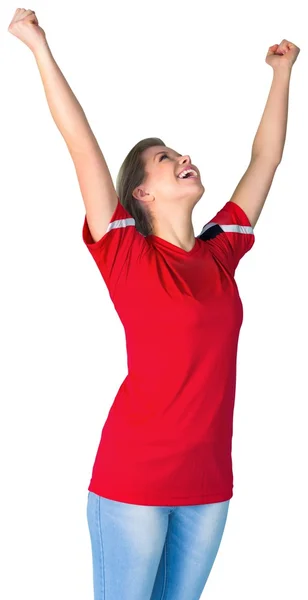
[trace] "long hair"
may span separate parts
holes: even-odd
[[[145,164],[142,155],[143,151],[150,147],[160,145],[167,146],[160,138],[151,137],[139,141],[129,152],[121,166],[116,181],[116,191],[120,201],[124,207],[135,220],[136,229],[143,235],[146,236],[152,233],[153,227],[151,216],[149,212],[132,194],[134,189],[143,182],[145,175]]]

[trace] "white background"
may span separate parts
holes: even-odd
[[[83,108],[107,160],[114,182],[120,165],[131,148],[142,138],[156,136],[181,154],[188,153],[201,172],[205,193],[192,214],[196,234],[230,197],[248,165],[254,137],[262,115],[272,80],[272,69],[264,62],[268,47],[286,38],[302,48],[291,75],[287,137],[283,156],[255,232],[256,244],[240,263],[236,277],[244,307],[244,321],[240,335],[233,445],[234,491],[223,539],[202,599],[213,600],[230,597],[238,600],[307,599],[307,341],[307,105],[307,31],[303,2],[257,3],[240,1],[212,3],[197,1],[114,2],[54,0],[23,7],[35,10],[55,58]],[[1,455],[1,507],[0,514],[1,564],[0,597],[6,600],[29,598],[36,600],[92,600],[92,558],[86,518],[87,489],[102,427],[117,391],[127,372],[124,331],[94,260],[83,243],[81,234],[85,211],[72,160],[50,114],[35,59],[29,49],[6,30],[18,6],[6,0],[1,12],[0,66],[1,206],[1,379],[0,451]]]

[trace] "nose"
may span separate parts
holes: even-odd
[[[184,155],[186,156],[182,156],[180,160],[180,164],[187,164],[185,163],[191,164],[191,159],[189,155]]]

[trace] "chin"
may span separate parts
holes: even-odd
[[[205,191],[205,189],[203,185],[201,183],[200,187],[200,191],[199,189],[198,194],[195,195],[195,204],[201,199]]]

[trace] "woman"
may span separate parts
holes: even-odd
[[[195,238],[191,219],[192,211],[204,192],[199,171],[188,155],[182,156],[158,138],[148,138],[135,145],[122,164],[115,189],[106,163],[82,109],[53,58],[34,11],[18,8],[8,29],[29,47],[35,56],[52,116],[66,143],[73,160],[86,210],[82,239],[95,260],[125,329],[128,357],[128,374],[119,389],[104,426],[89,487],[87,512],[92,548],[95,600],[196,600],[200,598],[219,548],[233,491],[231,451],[237,344],[243,316],[242,306],[234,276],[239,261],[254,243],[254,229],[282,156],[286,131],[288,93],[291,70],[300,49],[286,40],[269,48],[266,61],[274,70],[273,82],[260,126],[254,139],[250,165],[231,198]]]

